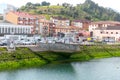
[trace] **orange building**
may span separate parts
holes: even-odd
[[[36,27],[38,23],[38,18],[36,16],[23,12],[17,12],[11,11],[7,13],[5,17],[7,21],[13,23],[13,24],[22,25],[29,25],[34,26],[32,33],[34,34],[36,29]]]

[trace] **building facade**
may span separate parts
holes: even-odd
[[[37,25],[38,27],[38,22],[39,20],[36,16],[28,14],[29,13],[21,12],[17,12],[11,11],[6,14],[6,19],[7,21],[17,25],[29,25],[34,26],[32,30],[33,30],[32,33],[33,34],[35,34],[36,30]]]
[[[77,27],[81,28],[83,30],[88,30],[89,26],[91,22],[92,21],[84,20],[75,20],[71,22],[71,25]]]
[[[114,41],[120,41],[120,26],[109,26],[105,28],[98,28],[94,30],[93,31],[93,37],[100,41],[105,41],[109,42]]]
[[[16,25],[8,23],[0,23],[0,35],[2,36],[12,34],[19,35],[23,35],[21,34],[26,35],[32,34],[32,32],[33,26],[21,25]]]
[[[51,16],[50,21],[56,25],[57,26],[65,27],[66,26],[70,26],[70,20],[66,18],[58,17],[52,17]]]
[[[55,29],[56,25],[55,24],[50,22],[51,21],[45,20],[40,20],[39,23],[39,34],[41,34],[43,36],[54,36],[55,32]]]
[[[55,32],[56,34],[61,33],[67,34],[73,32],[77,32],[81,31],[81,29],[77,27],[72,26],[66,27],[62,27],[56,26],[55,28]]]
[[[120,26],[120,22],[114,21],[100,21],[98,22],[91,22],[91,24],[89,26],[89,30],[91,37],[92,37],[94,33],[93,33],[95,29],[100,28],[104,29],[105,28],[111,26]]]

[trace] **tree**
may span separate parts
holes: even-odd
[[[51,4],[48,2],[44,1],[40,4],[43,6],[49,6]]]
[[[35,5],[30,2],[29,2],[27,3],[26,3],[25,7],[29,9],[35,9]]]
[[[40,6],[40,3],[35,3],[34,5],[36,6]]]

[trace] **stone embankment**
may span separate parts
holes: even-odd
[[[75,44],[70,44],[56,43],[55,44],[49,43],[40,43],[36,45],[37,46],[31,47],[33,46],[29,47],[32,51],[55,51],[58,52],[56,51],[61,52],[71,52],[80,51],[80,49],[79,45]]]

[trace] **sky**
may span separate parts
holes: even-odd
[[[5,3],[13,5],[16,7],[19,7],[26,4],[28,2],[37,3],[41,3],[43,1],[49,2],[52,4],[50,5],[55,5],[59,3],[60,4],[64,3],[65,2],[75,5],[81,3],[82,3],[86,0],[0,0],[0,4],[3,3]],[[120,0],[91,0],[93,1],[99,5],[99,6],[108,7],[113,9],[118,12],[120,12],[120,8],[118,7],[120,7],[119,3],[120,5]]]

